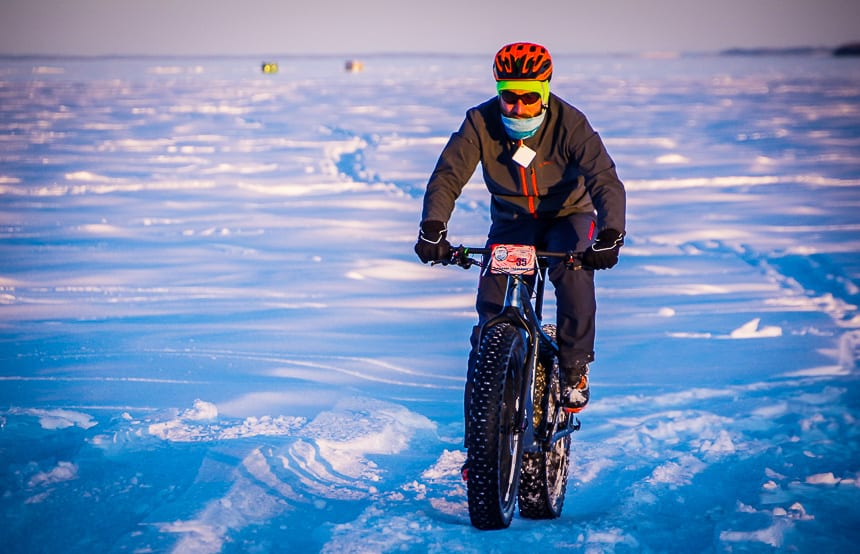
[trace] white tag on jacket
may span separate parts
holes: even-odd
[[[512,158],[514,161],[523,167],[528,167],[536,155],[536,152],[527,146],[523,144],[516,151],[513,155]]]

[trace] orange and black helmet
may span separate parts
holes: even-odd
[[[495,57],[493,72],[496,81],[511,80],[528,80],[549,81],[552,75],[552,60],[548,50],[544,47],[535,43],[519,42],[506,45],[499,50]]]

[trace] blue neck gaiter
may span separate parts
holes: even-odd
[[[501,114],[501,119],[509,137],[515,140],[520,140],[528,138],[535,134],[544,120],[547,110],[543,110],[540,115],[530,118],[510,118]]]

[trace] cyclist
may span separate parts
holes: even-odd
[[[583,251],[584,270],[570,272],[561,261],[555,261],[547,273],[556,290],[556,317],[562,401],[568,412],[580,412],[589,401],[588,370],[594,356],[596,302],[593,271],[615,267],[625,234],[626,194],[613,162],[600,139],[582,112],[549,91],[554,64],[545,46],[520,41],[502,47],[495,56],[493,71],[498,95],[468,110],[460,129],[450,137],[427,184],[415,252],[423,263],[445,260],[449,253],[447,225],[461,191],[480,162],[485,183],[491,195],[491,224],[486,245],[502,243],[531,245],[546,251]],[[485,272],[480,278],[476,303],[478,323],[472,331],[468,383],[476,360],[479,325],[500,311],[504,298],[506,277]],[[466,385],[466,414],[471,390]]]

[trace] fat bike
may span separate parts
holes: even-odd
[[[477,357],[470,386],[470,402],[467,415],[467,461],[464,470],[467,485],[469,514],[472,525],[481,530],[503,529],[510,525],[518,503],[521,517],[532,519],[554,519],[561,515],[566,491],[572,433],[580,429],[580,420],[561,407],[556,326],[542,323],[543,300],[548,263],[551,258],[562,258],[569,270],[582,269],[578,254],[536,251],[532,246],[501,244],[487,248],[456,247],[451,249],[450,259],[443,263],[468,268],[478,265],[482,270],[507,276],[507,287],[503,309],[481,326]]]

